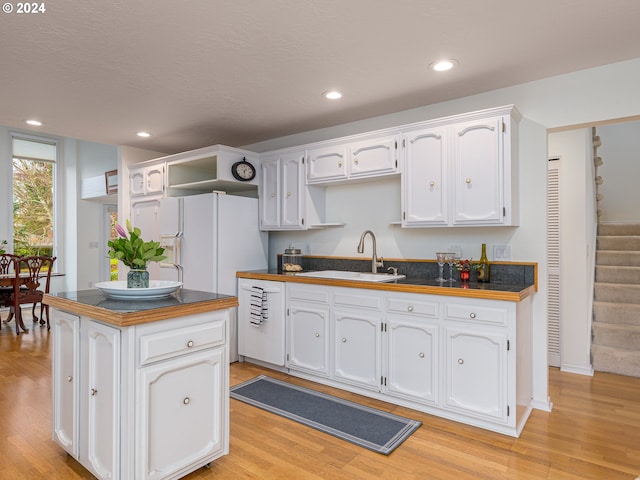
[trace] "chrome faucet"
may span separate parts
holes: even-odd
[[[376,249],[376,240],[375,236],[373,232],[369,230],[365,230],[362,234],[359,243],[357,247],[357,253],[364,253],[364,240],[366,235],[368,234],[371,236],[373,244],[372,263],[372,273],[377,273],[377,268],[384,266],[382,257],[378,260]]]

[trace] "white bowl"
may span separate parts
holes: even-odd
[[[102,291],[107,296],[118,299],[152,299],[163,298],[169,296],[182,286],[182,282],[175,281],[153,280],[149,280],[149,288],[127,288],[127,281],[112,281],[95,283],[95,287]]]

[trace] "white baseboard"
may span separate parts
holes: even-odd
[[[563,372],[578,374],[588,376],[593,376],[594,372],[593,367],[590,365],[587,366],[563,364],[560,369]]]

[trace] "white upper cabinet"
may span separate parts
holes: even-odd
[[[296,230],[305,229],[304,218],[305,195],[304,190],[304,152],[293,152],[291,153],[277,155],[263,159],[261,163],[262,179],[260,195],[261,230]]]
[[[403,142],[405,162],[402,189],[403,227],[462,226],[518,226],[517,157],[517,123],[521,117],[512,105],[418,124],[404,130]]]
[[[307,161],[308,165],[307,178],[308,183],[320,183],[330,181],[343,180],[347,179],[348,154],[347,145],[343,143],[335,145],[307,148]]]
[[[367,176],[367,177],[394,173],[398,172],[398,143],[399,137],[396,135],[391,135],[350,143],[349,146],[349,157],[350,177],[356,177]]]
[[[307,184],[327,184],[340,181],[358,180],[399,173],[401,163],[398,158],[400,136],[395,132],[375,132],[377,133],[343,138],[338,142],[322,143],[307,146]]]
[[[402,192],[403,226],[446,226],[448,222],[447,201],[449,191],[448,178],[448,136],[446,127],[436,127],[407,132],[405,136],[405,149],[406,161],[405,170],[402,180]]]
[[[164,191],[164,167],[163,163],[158,165],[153,165],[140,168],[131,169],[129,173],[130,196],[155,195],[161,195]]]
[[[457,225],[473,224],[503,224],[504,195],[503,184],[504,159],[502,126],[504,121],[502,116],[453,125],[454,166],[453,170],[454,212],[453,223]]]

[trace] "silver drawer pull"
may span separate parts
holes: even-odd
[[[190,340],[187,343],[187,347],[190,348],[192,348],[194,346],[194,342]]]
[[[67,378],[67,382],[72,382],[73,378],[72,376],[68,376]]]
[[[435,186],[435,182],[434,181],[430,181],[429,185],[430,187],[434,187]]]
[[[425,356],[425,354],[421,352],[420,351],[419,356],[420,358],[424,358]]]
[[[98,392],[97,393],[97,389],[93,388],[91,388],[90,391],[90,395],[92,396],[96,396]]]
[[[461,365],[465,364],[464,363],[464,360],[462,359],[458,359],[458,363]]]
[[[413,310],[413,305],[412,307],[411,305],[407,307],[407,310],[410,312],[414,311]]]
[[[470,313],[470,318],[474,319],[476,318],[476,314],[474,313]]]
[[[354,162],[357,166],[358,165],[359,161],[357,157],[354,157]]]
[[[320,335],[317,331],[315,334],[315,338],[316,336],[317,338],[321,336]]]
[[[471,182],[471,179],[470,178],[466,178],[465,182],[468,184],[472,183]]]
[[[190,403],[190,399],[189,397],[185,397],[183,400],[183,404],[186,405],[188,405]]]
[[[342,162],[338,162],[338,168],[342,168]]]
[[[346,338],[342,338],[342,343],[346,343],[347,341],[347,339]]]

